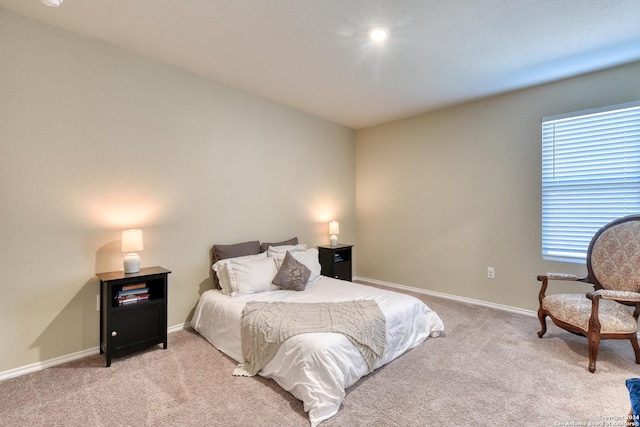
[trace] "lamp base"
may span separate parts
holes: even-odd
[[[132,253],[127,254],[124,259],[124,273],[127,274],[132,273],[136,273],[140,271],[140,259],[137,253]]]
[[[333,234],[335,235],[331,235],[330,239],[330,243],[331,247],[337,247],[338,243],[338,239],[337,235]]]

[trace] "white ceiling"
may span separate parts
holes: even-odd
[[[640,60],[640,0],[118,0],[67,0],[58,8],[44,6],[39,0],[0,0],[1,7],[79,34],[108,42],[130,51],[180,68],[201,76],[357,129],[409,116],[478,98]],[[366,31],[375,24],[390,28],[391,37],[383,47],[367,42]]]

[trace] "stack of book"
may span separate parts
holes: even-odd
[[[146,285],[146,283],[136,283],[138,284],[127,285],[123,286],[121,291],[118,292],[115,297],[118,301],[119,305],[135,303],[148,300],[150,296],[149,289]]]
[[[341,253],[335,252],[334,255],[334,262],[339,262],[343,261],[343,259],[341,255],[339,254]]]

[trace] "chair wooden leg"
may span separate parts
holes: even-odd
[[[596,369],[596,361],[600,338],[601,326],[598,315],[599,303],[601,296],[594,292],[589,292],[586,297],[592,300],[592,310],[589,322],[587,337],[589,344],[589,372],[594,373]]]
[[[538,333],[539,338],[542,338],[543,336],[546,332],[547,328],[546,323],[546,319],[547,315],[543,313],[542,309],[541,307],[538,311],[538,315],[541,326],[541,330]]]
[[[596,361],[597,355],[600,339],[599,333],[589,333],[588,339],[589,343],[589,372],[594,373],[596,369]]]
[[[637,337],[633,337],[631,338],[630,339],[631,343],[635,352],[636,364],[640,364],[640,347],[638,343]]]

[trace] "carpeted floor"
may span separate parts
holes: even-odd
[[[535,318],[413,293],[439,314],[445,324],[446,336],[432,339],[361,380],[349,390],[339,413],[323,423],[322,427],[353,426],[481,426],[522,425],[531,426],[592,425],[624,425],[622,418],[630,407],[625,379],[640,375],[640,366],[634,363],[633,349],[628,341],[603,341],[600,346],[596,374],[587,371],[587,340],[565,332],[550,323],[546,338],[538,339],[539,322]],[[233,377],[231,373],[236,364],[191,329],[169,334],[169,349],[156,348],[114,360],[110,368],[104,368],[104,356],[94,356],[30,374],[0,382],[0,426],[309,426],[308,419],[301,403],[270,380],[259,377]]]

